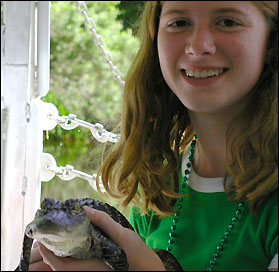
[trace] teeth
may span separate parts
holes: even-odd
[[[224,72],[224,70],[222,69],[217,69],[213,70],[206,70],[199,72],[201,71],[185,70],[185,74],[190,77],[201,78],[205,78],[209,77],[216,76]]]

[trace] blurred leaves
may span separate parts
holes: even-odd
[[[129,29],[132,29],[134,35],[136,34],[138,27],[138,23],[139,25],[138,19],[140,15],[144,5],[145,1],[120,1],[120,2],[117,6],[119,10],[119,15],[118,13],[117,19],[121,21],[123,25],[123,26],[122,30],[125,31]]]

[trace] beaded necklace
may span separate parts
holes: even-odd
[[[235,225],[239,219],[239,217],[243,211],[244,206],[244,202],[239,202],[238,207],[235,212],[232,218],[227,230],[223,234],[223,236],[220,242],[216,248],[216,250],[209,261],[209,265],[206,271],[213,271],[213,268],[216,264],[217,260],[224,248],[223,246],[227,241],[227,240],[235,226]],[[168,240],[168,244],[167,251],[170,252],[172,251],[175,243],[176,236],[175,232],[178,223],[182,208],[182,205],[184,198],[180,196],[177,200],[175,212],[174,214],[170,232],[169,233],[170,239]],[[193,140],[191,141],[189,154],[188,158],[188,162],[186,164],[186,169],[184,173],[183,180],[182,185],[181,183],[179,194],[184,194],[187,183],[192,165],[194,150],[196,143],[197,136],[195,133]]]

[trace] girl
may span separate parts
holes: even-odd
[[[131,209],[129,219],[137,233],[125,229],[101,212],[84,208],[92,221],[106,232],[126,252],[131,270],[164,270],[163,264],[151,248],[164,248],[174,255],[184,270],[278,270],[278,166],[277,91],[278,1],[147,1],[145,7],[140,30],[141,44],[138,54],[128,73],[125,86],[121,128],[121,138],[103,164],[99,172],[107,192],[113,197],[120,199],[124,207],[132,201],[138,205]],[[40,244],[32,250],[30,270],[48,269],[59,270],[109,270],[108,266],[97,260],[77,260],[57,257]]]

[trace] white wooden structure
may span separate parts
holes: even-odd
[[[42,113],[40,98],[46,95],[48,91],[49,69],[49,1],[4,1],[4,25],[1,25],[1,271],[14,270],[18,265],[20,258],[24,228],[33,218],[40,204],[41,185],[40,176],[40,160],[43,147],[43,128],[40,122]]]

